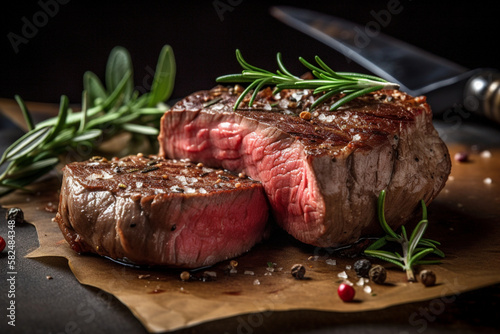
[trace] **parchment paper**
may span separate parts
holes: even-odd
[[[64,240],[56,223],[52,222],[57,207],[60,182],[56,176],[32,186],[34,194],[16,192],[0,200],[3,207],[21,207],[25,213],[25,219],[36,226],[40,247],[28,255],[29,258],[52,256],[67,258],[70,267],[79,282],[99,288],[113,295],[129,308],[150,332],[170,331],[226,317],[257,312],[264,316],[276,311],[307,309],[336,312],[354,312],[379,309],[398,304],[435,299],[437,304],[454,301],[453,296],[466,291],[498,283],[500,278],[500,149],[491,150],[492,158],[486,158],[474,153],[468,163],[454,163],[451,176],[445,188],[429,208],[429,225],[426,236],[440,241],[446,257],[440,265],[429,265],[418,269],[431,269],[437,274],[437,285],[425,288],[421,283],[407,283],[405,274],[394,266],[381,262],[389,270],[386,285],[368,284],[372,291],[368,293],[360,286],[356,286],[355,302],[345,303],[338,298],[336,290],[342,279],[337,275],[345,270],[349,280],[356,284],[358,280],[353,269],[346,269],[357,259],[344,256],[353,250],[321,249],[301,244],[277,229],[269,239],[238,258],[237,273],[227,273],[228,260],[213,267],[192,272],[193,279],[187,282],[180,281],[179,270],[135,268],[116,263],[108,259],[89,255],[79,255],[73,252]],[[296,280],[290,275],[290,267],[298,262],[307,267],[306,279]],[[215,280],[203,280],[204,271],[215,272]],[[451,148],[451,154],[470,148],[455,146]],[[336,260],[336,265],[327,264],[327,260]],[[483,181],[491,177],[492,184]]]

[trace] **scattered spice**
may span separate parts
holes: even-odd
[[[343,279],[347,279],[348,277],[347,273],[344,271],[341,272],[337,274],[338,277]]]
[[[93,161],[98,161],[105,162],[109,161],[104,157],[98,156],[94,156],[90,159],[88,160]]]
[[[241,187],[241,183],[237,182],[239,183],[235,183],[235,188],[240,188]]]
[[[482,151],[480,155],[482,159],[483,158],[491,158],[492,155],[490,151],[486,150],[484,151]]]
[[[296,279],[303,279],[305,275],[306,271],[305,267],[301,264],[294,264],[291,269],[291,275]]]
[[[310,120],[312,116],[310,112],[306,111],[302,111],[299,115],[300,118],[306,120]]]
[[[3,237],[0,236],[0,251],[1,253],[4,249],[6,245],[6,243]]]
[[[457,152],[454,156],[455,161],[460,162],[468,162],[469,160],[469,154],[466,152]]]
[[[230,262],[230,266],[233,268],[237,267],[238,266],[238,262],[235,260],[231,260]]]
[[[189,272],[185,271],[183,271],[182,273],[181,271],[180,278],[183,281],[187,281],[189,280],[191,275],[190,274]]]
[[[137,168],[132,168],[130,169],[129,169],[125,172],[130,173],[132,173],[140,170]]]
[[[122,183],[121,183],[118,185],[118,187],[124,189],[128,187],[124,184]]]
[[[245,173],[243,172],[242,172],[238,174],[238,177],[241,178],[246,178],[247,177]]]
[[[19,224],[24,222],[24,213],[22,210],[22,209],[15,207],[11,208],[7,211],[7,219],[8,221],[12,221],[12,220],[16,223],[14,224]]]
[[[204,167],[203,163],[199,163],[195,166],[199,168],[200,168]]]
[[[137,276],[139,277],[137,278],[142,279],[147,279],[152,275],[148,274],[141,274]]]
[[[157,166],[151,166],[146,168],[142,170],[141,169],[141,173],[146,173],[157,170],[160,168]]]
[[[370,280],[377,284],[382,284],[385,282],[387,275],[386,270],[383,266],[379,265],[373,265],[369,271],[369,276]]]
[[[242,93],[244,90],[243,86],[242,86],[238,84],[237,83],[234,87],[234,92],[237,93]]]
[[[326,264],[334,266],[337,264],[335,259],[328,259],[324,262],[326,262]]]
[[[168,175],[164,174],[163,176],[162,174],[162,178],[165,180],[168,180]]]
[[[212,271],[206,271],[204,272],[203,273],[201,279],[203,282],[212,281],[216,280],[217,275],[216,272]]]
[[[370,261],[366,259],[359,259],[361,260],[357,260],[354,264],[354,269],[356,273],[359,277],[369,277],[369,272],[371,268],[372,265]]]
[[[353,300],[355,295],[355,291],[353,287],[351,285],[344,283],[342,283],[338,288],[337,292],[339,297],[345,302],[349,302]]]
[[[430,270],[422,270],[419,275],[421,283],[425,285],[426,287],[428,286],[432,286],[435,284],[436,280],[436,276],[434,272]]]
[[[47,280],[51,280],[54,278],[52,276],[48,275],[46,277]]]

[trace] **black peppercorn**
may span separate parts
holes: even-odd
[[[421,283],[425,285],[426,286],[432,286],[435,284],[436,280],[436,276],[434,272],[430,270],[424,270],[419,273]]]
[[[291,273],[294,278],[298,279],[302,279],[304,276],[306,271],[305,267],[301,264],[294,264],[291,269]]]
[[[369,271],[369,276],[370,280],[377,284],[383,284],[385,281],[387,276],[386,271],[384,267],[380,265],[374,265]]]
[[[10,208],[7,213],[7,220],[10,221],[15,221],[15,224],[19,224],[24,222],[24,215],[23,211],[19,208],[13,207],[14,208]]]
[[[371,263],[369,260],[365,259],[360,259],[355,262],[353,266],[356,273],[359,277],[363,277],[368,278],[369,276],[369,271],[371,267]]]

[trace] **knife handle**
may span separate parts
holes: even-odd
[[[464,105],[467,110],[481,114],[490,119],[500,123],[500,72],[493,70],[485,70],[470,78],[466,84],[464,95]]]

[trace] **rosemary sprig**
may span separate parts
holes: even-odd
[[[236,101],[234,108],[236,110],[247,94],[254,90],[248,104],[251,107],[258,93],[264,86],[271,85],[275,85],[274,94],[284,89],[312,89],[314,94],[324,93],[312,104],[311,108],[315,108],[333,96],[341,93],[345,95],[333,104],[329,109],[332,111],[357,97],[382,89],[399,89],[399,85],[374,76],[356,73],[344,72],[335,72],[329,67],[316,55],[315,60],[319,67],[308,62],[303,58],[299,56],[299,61],[307,68],[311,71],[315,79],[303,79],[292,74],[287,70],[283,63],[281,53],[277,53],[277,58],[278,70],[274,73],[251,65],[244,60],[240,51],[237,48],[236,53],[237,60],[243,69],[241,74],[231,74],[218,77],[216,81],[220,83],[248,82],[250,83]]]
[[[421,264],[435,264],[441,262],[438,260],[421,260],[426,256],[432,253],[441,257],[445,256],[443,252],[436,247],[440,245],[438,241],[422,238],[426,230],[428,224],[427,215],[427,210],[424,200],[421,201],[422,209],[422,218],[413,231],[409,239],[405,227],[401,225],[401,234],[396,234],[386,222],[384,210],[386,191],[382,190],[378,198],[378,219],[386,235],[373,243],[365,250],[365,254],[378,258],[397,265],[407,273],[407,277],[410,282],[415,281],[415,277],[413,271],[413,266]],[[402,248],[402,255],[397,252],[391,252],[380,249],[389,242],[394,242],[400,244]]]
[[[63,154],[71,154],[82,145],[87,149],[92,148],[119,133],[126,131],[145,136],[152,142],[151,136],[158,136],[159,120],[168,107],[161,103],[171,97],[175,76],[175,59],[171,46],[165,45],[160,53],[152,85],[151,91],[140,96],[138,91],[134,90],[132,61],[128,51],[121,47],[115,47],[111,52],[107,63],[105,75],[105,87],[95,73],[85,72],[83,80],[82,107],[80,112],[73,112],[69,107],[69,102],[66,96],[61,96],[59,113],[56,117],[45,120],[35,125],[25,103],[19,96],[15,97],[21,109],[29,131],[4,151],[0,159],[0,167],[6,167],[0,177],[0,196],[16,189],[22,189],[48,172],[60,162]]]

